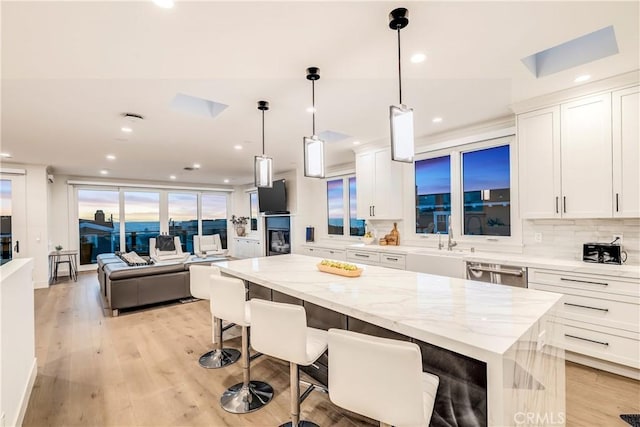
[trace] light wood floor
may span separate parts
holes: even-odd
[[[106,317],[101,308],[98,283],[95,273],[81,273],[78,282],[63,282],[46,289],[36,290],[36,354],[38,361],[38,373],[24,421],[24,426],[200,426],[276,426],[287,419],[289,411],[288,364],[263,356],[252,363],[252,377],[270,383],[276,391],[275,399],[260,411],[245,415],[233,415],[222,410],[218,403],[219,397],[226,388],[240,381],[242,376],[239,364],[216,370],[207,370],[199,367],[197,357],[210,348],[211,328],[208,301],[178,304],[125,313],[116,318]],[[567,426],[628,426],[618,418],[620,413],[640,413],[640,383],[635,381],[567,362]],[[312,393],[302,406],[302,416],[323,426],[360,426],[377,425],[369,420],[334,406],[324,393]],[[240,348],[239,338],[227,342],[228,346]]]

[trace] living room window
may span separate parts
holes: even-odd
[[[105,253],[112,253],[120,250],[120,232],[119,217],[120,207],[118,190],[107,190],[79,189],[77,194],[78,206],[80,249],[80,264],[92,264],[96,262],[96,256]]]
[[[259,206],[258,205],[258,195],[255,191],[249,193],[250,209],[250,230],[257,231],[258,227]]]
[[[227,249],[227,205],[227,195],[203,193],[201,199],[202,235],[220,234],[220,236],[223,248]]]
[[[448,218],[451,213],[451,156],[447,155],[416,161],[415,166],[416,233],[439,233],[444,234],[448,233]]]
[[[356,236],[363,236],[365,232],[365,221],[357,218],[356,213],[356,180],[355,176],[349,176],[327,180],[327,201],[328,223],[328,234],[333,235]],[[349,224],[348,228],[345,228],[345,224]]]
[[[134,251],[140,255],[149,255],[149,239],[160,234],[160,192],[124,191],[124,211],[126,252]]]
[[[169,219],[168,224],[169,230],[169,234],[175,236],[179,236],[182,246],[183,252],[194,252],[193,243],[193,236],[198,234],[198,195],[195,193],[168,193],[168,215]]]

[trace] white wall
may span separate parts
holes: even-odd
[[[30,258],[15,259],[0,267],[0,416],[4,413],[6,426],[21,425],[37,372],[37,364],[35,356],[34,295],[32,287],[32,279],[34,260]]]

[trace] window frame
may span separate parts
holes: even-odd
[[[350,206],[350,178],[356,179],[356,192],[357,190],[357,178],[355,173],[349,173],[325,177],[324,181],[325,209],[327,214],[324,226],[325,235],[334,239],[346,239],[356,241],[362,240],[362,236],[354,236],[350,234],[351,225]],[[329,210],[328,191],[327,186],[329,181],[335,181],[341,179],[343,188],[342,200],[343,212],[343,234],[329,234]],[[366,219],[365,221],[365,233],[366,231]]]
[[[453,240],[459,243],[468,244],[475,247],[502,245],[522,245],[522,224],[519,211],[518,176],[518,160],[517,145],[515,135],[507,135],[475,142],[465,143],[422,152],[415,156],[415,162],[426,159],[449,155],[451,160],[451,223],[453,227]],[[511,236],[471,235],[464,235],[464,204],[462,158],[462,154],[496,147],[509,145],[510,187],[510,204]],[[416,233],[415,175],[415,163],[410,170],[412,199],[408,223],[405,227],[405,233],[417,239],[431,241],[437,246],[438,234]]]

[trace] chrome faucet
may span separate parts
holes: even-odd
[[[451,221],[451,216],[449,216],[448,219],[448,246],[446,250],[451,251],[453,247],[457,245],[457,244],[453,239],[452,234],[453,236],[453,229]]]
[[[442,250],[443,246],[442,242],[441,241],[441,234],[439,231],[436,233],[438,236],[438,250]]]

